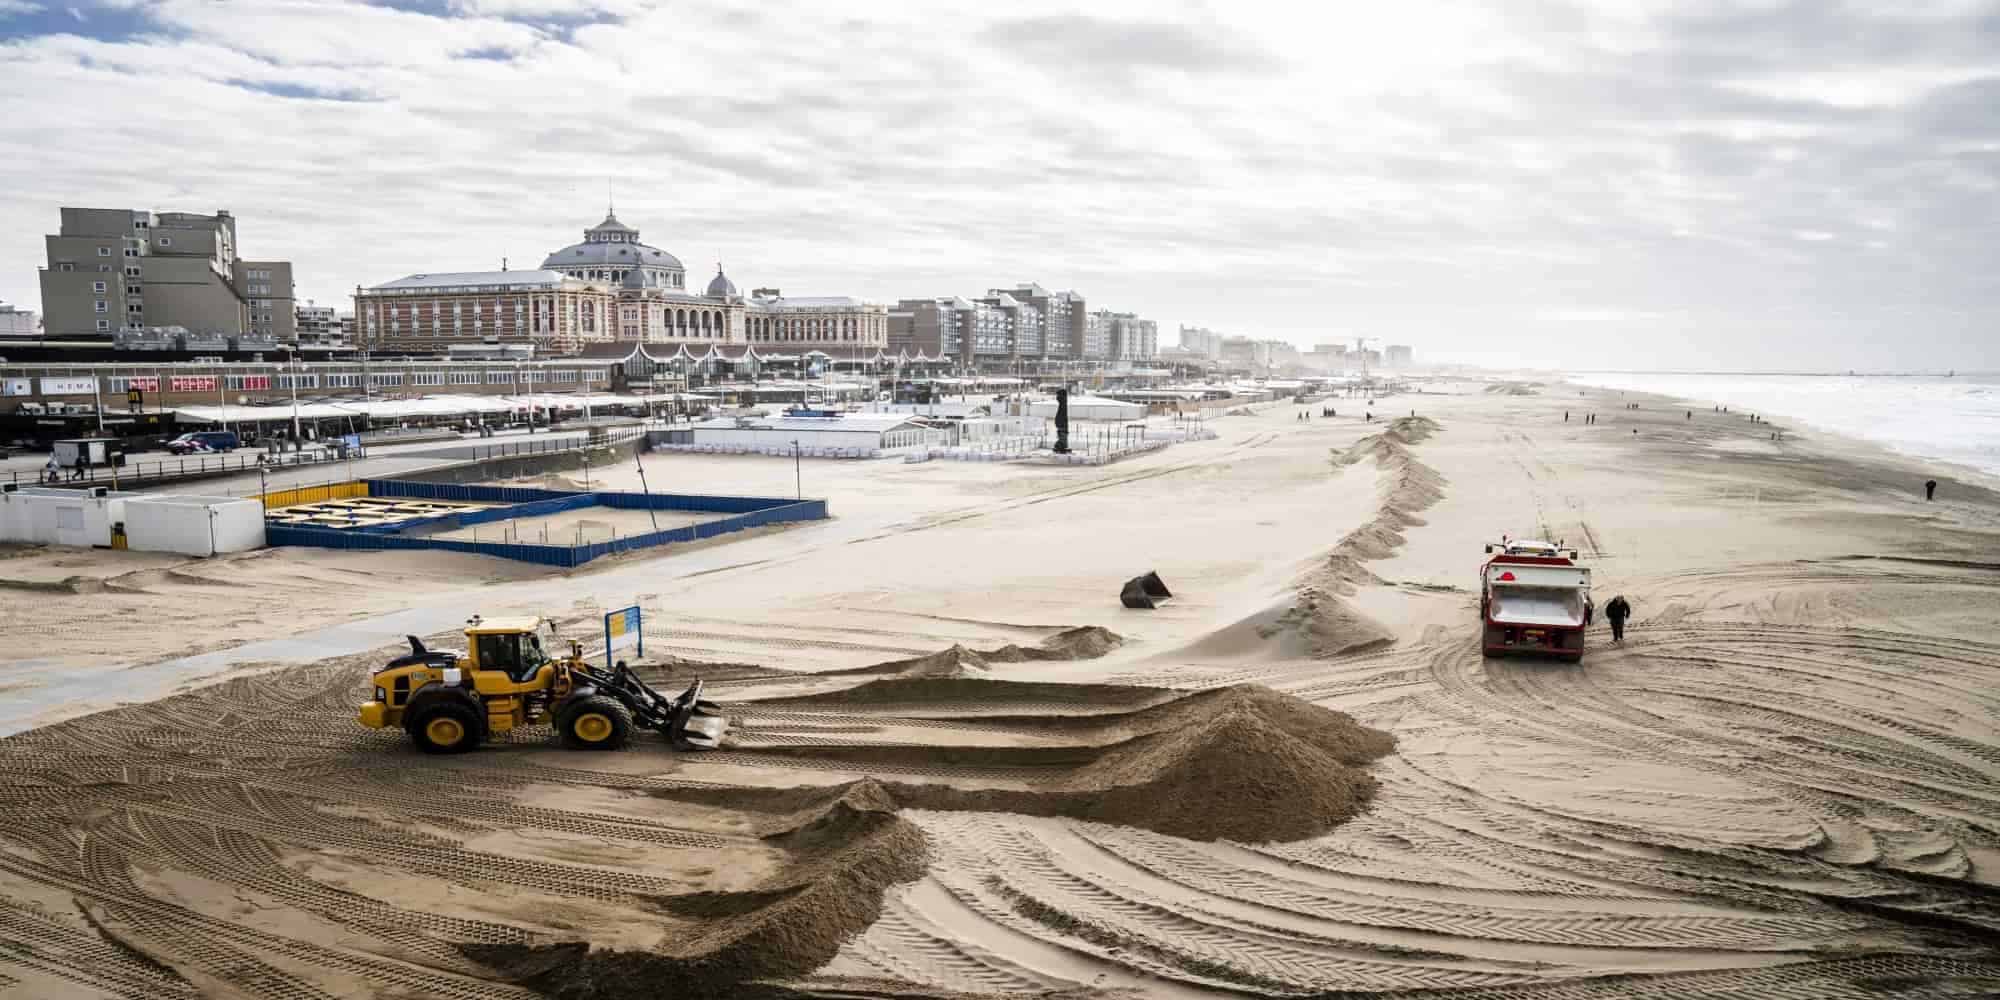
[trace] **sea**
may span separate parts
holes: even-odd
[[[2000,372],[1941,374],[1753,374],[1570,372],[1569,380],[1583,385],[1667,395],[1778,420],[1789,420],[1863,439],[1910,456],[1962,464],[1992,475],[2000,475]]]

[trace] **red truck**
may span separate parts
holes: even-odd
[[[1480,609],[1482,621],[1482,655],[1490,657],[1500,653],[1529,652],[1580,660],[1584,654],[1584,636],[1595,609],[1590,594],[1590,570],[1577,565],[1578,551],[1535,540],[1503,540],[1485,547],[1491,557],[1480,568]]]

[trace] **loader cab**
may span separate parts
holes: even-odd
[[[540,618],[480,620],[466,629],[471,668],[478,671],[496,671],[504,673],[516,684],[532,681],[541,668],[553,662],[540,633],[547,630],[553,642],[553,628]]]

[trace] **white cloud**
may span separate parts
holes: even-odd
[[[234,210],[247,253],[295,260],[302,295],[325,301],[408,272],[534,262],[594,220],[613,180],[622,217],[700,272],[719,255],[739,282],[894,300],[1034,279],[1160,319],[1311,342],[1330,326],[1384,335],[1434,354],[1490,350],[1495,338],[1531,339],[1537,357],[1588,356],[1627,323],[1646,324],[1624,363],[1676,363],[1675,354],[1879,350],[1878,326],[1937,305],[1939,326],[1907,334],[1969,368],[1981,342],[1963,333],[2000,309],[1981,266],[1995,212],[1997,91],[1982,89],[1976,16],[1827,23],[1815,7],[1775,13],[1681,2],[1576,11],[1553,4],[1282,5],[1026,0],[1000,7],[964,0],[922,5],[717,2],[693,8],[623,0],[458,0],[450,17],[326,0],[164,0],[143,10],[159,29],[116,44],[72,35],[15,40],[0,59],[0,297],[33,306],[42,242],[62,204]],[[1854,232],[1894,232],[1899,268],[1853,257]]]

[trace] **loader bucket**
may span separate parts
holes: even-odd
[[[728,723],[719,706],[703,698],[704,686],[698,679],[673,705],[666,734],[670,745],[675,749],[684,751],[718,749],[727,731]]]
[[[1126,608],[1143,609],[1155,609],[1159,601],[1170,598],[1172,594],[1155,571],[1127,580],[1121,591],[1121,602]]]

